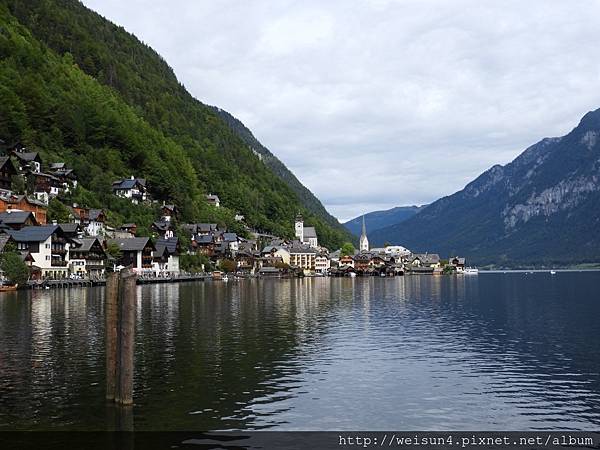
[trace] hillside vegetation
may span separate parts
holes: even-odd
[[[215,111],[193,98],[177,80],[172,70],[159,55],[132,35],[73,0],[0,0],[0,138],[8,144],[20,143],[41,153],[45,162],[64,161],[74,168],[81,186],[67,201],[76,201],[87,206],[107,208],[115,220],[148,222],[153,215],[142,206],[136,207],[114,199],[110,191],[112,180],[131,175],[146,178],[153,198],[175,202],[182,212],[182,219],[190,221],[208,220],[223,223],[235,229],[234,213],[242,213],[251,227],[285,236],[293,235],[293,219],[297,212],[302,212],[308,224],[316,226],[322,244],[337,247],[349,237],[340,227],[332,226],[329,215],[316,214],[304,205],[296,193],[264,163]],[[225,208],[210,208],[204,200],[204,193],[218,193]]]

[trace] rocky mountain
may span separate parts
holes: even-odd
[[[388,227],[399,223],[410,218],[419,212],[425,206],[416,206],[402,206],[396,207],[386,210],[375,211],[365,214],[365,222],[368,232],[370,233],[380,229]],[[362,225],[362,215],[348,221],[343,224],[353,235],[360,237]]]
[[[586,114],[570,133],[560,138],[547,138],[530,147],[510,163],[504,166],[496,165],[485,172],[459,192],[432,203],[415,216],[399,224],[377,230],[369,235],[370,241],[377,245],[389,240],[417,251],[437,252],[444,256],[457,254],[467,256],[471,263],[504,266],[531,265],[567,265],[600,261],[600,109]]]

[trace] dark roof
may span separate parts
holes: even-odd
[[[136,228],[138,226],[134,223],[125,223],[119,228],[124,229]]]
[[[71,233],[76,233],[81,230],[80,229],[79,225],[76,223],[62,223],[57,225],[62,229],[62,231],[68,234]]]
[[[194,240],[198,243],[204,244],[213,243],[213,237],[210,235],[199,235],[195,236]]]
[[[113,190],[124,189],[130,189],[134,188],[136,184],[138,184],[143,187],[145,187],[146,183],[146,179],[135,178],[133,179],[129,178],[127,179],[123,179],[115,181],[112,186]]]
[[[156,242],[156,250],[160,256],[166,250],[170,254],[176,254],[178,251],[178,237],[173,237],[168,239],[164,238],[158,239]]]
[[[200,232],[208,232],[217,230],[217,224],[211,223],[198,223],[197,225],[196,223],[197,231]]]
[[[113,243],[119,246],[120,249],[124,251],[138,251],[142,250],[149,244],[154,248],[151,242],[149,237],[136,237],[134,238],[116,239],[112,239],[108,240],[109,243]]]
[[[97,220],[100,215],[104,215],[104,213],[102,209],[90,209],[89,212],[89,220]]]
[[[293,245],[286,250],[288,250],[290,254],[299,253],[309,253],[316,254],[317,252],[316,250],[312,248],[307,246],[303,246]]]
[[[6,165],[4,164],[10,163],[13,169],[13,171],[17,171],[12,163],[12,160],[7,156],[2,156],[4,157],[0,157],[0,168],[4,167]]]
[[[32,212],[28,211],[14,211],[10,212],[6,211],[1,213],[0,214],[0,221],[6,224],[23,224],[31,217],[35,223],[35,217]]]
[[[229,242],[237,241],[238,239],[238,237],[236,233],[227,233],[227,232],[223,234],[223,237],[224,241]]]
[[[45,241],[49,237],[56,231],[60,230],[57,225],[46,225],[42,226],[29,226],[25,227],[20,230],[14,230],[8,231],[15,241],[20,242],[38,242]]]
[[[56,162],[50,164],[50,169],[53,170],[66,169],[66,164],[63,162]]]
[[[314,227],[304,227],[303,230],[303,237],[306,238],[316,238],[317,236],[316,231]]]
[[[213,194],[210,194],[206,195],[207,200],[212,201],[219,201],[219,197],[217,195]]]
[[[440,259],[439,255],[437,254],[414,254],[412,260],[413,261],[417,259],[418,259],[424,264],[435,264],[439,263]]]
[[[171,223],[167,221],[157,221],[153,223],[153,225],[157,230],[162,231],[166,231],[172,229],[173,227]]]
[[[77,247],[77,251],[90,251],[93,245],[97,242],[101,244],[98,238],[92,237],[90,238],[86,238],[74,239],[74,240],[79,246]]]
[[[39,154],[36,152],[14,152],[14,155],[19,159],[26,162],[30,162],[36,160],[39,162],[40,160]]]

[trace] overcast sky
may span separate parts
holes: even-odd
[[[456,191],[493,164],[505,164],[542,137],[563,135],[576,125],[583,113],[600,107],[600,1],[588,1],[374,0],[369,1],[127,0],[84,0],[85,4],[136,35],[164,57],[190,92],[202,102],[219,106],[243,121],[263,144],[279,157],[337,218],[344,220],[372,210],[408,204],[424,204]]]

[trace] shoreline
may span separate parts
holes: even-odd
[[[30,282],[27,286],[17,290],[37,290],[82,287],[94,287],[106,285],[106,280],[47,280],[42,283],[34,283]],[[600,272],[600,268],[589,268],[585,269],[509,269],[505,270],[495,269],[479,269],[479,275],[484,274],[551,274],[552,270],[555,274],[562,273],[593,272]],[[176,278],[138,278],[136,285],[165,284],[172,284],[188,282],[206,281],[227,282],[222,280],[215,279],[210,275],[205,274],[194,276],[184,276]],[[280,276],[276,277],[272,276],[265,277],[246,276],[242,277],[234,277],[230,280],[243,280],[273,279],[312,278],[348,278],[350,277],[321,276],[287,277]],[[393,278],[399,278],[417,276],[433,276],[433,274],[414,273],[395,277],[385,277],[386,279]],[[472,278],[472,275],[458,274],[450,274],[450,276]],[[358,278],[385,278],[376,276],[359,276]],[[438,274],[435,278],[446,277],[449,275]]]

